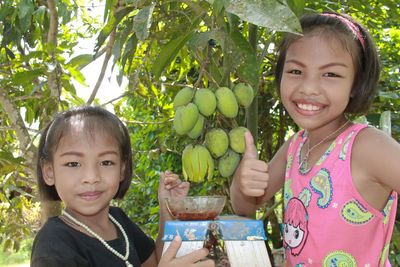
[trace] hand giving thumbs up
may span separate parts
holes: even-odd
[[[251,133],[246,131],[245,135],[246,149],[241,161],[235,173],[234,177],[240,189],[243,194],[248,196],[257,197],[263,196],[268,185],[269,176],[268,171],[268,167],[267,163],[258,159],[258,153]]]

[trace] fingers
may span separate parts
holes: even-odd
[[[234,178],[237,182],[239,190],[246,196],[257,197],[263,196],[268,186],[269,177],[268,170],[268,164],[262,160],[258,160],[258,154],[257,149],[254,143],[254,140],[250,132],[246,132],[245,135],[246,149],[241,161],[235,173]]]
[[[248,131],[245,134],[245,139],[246,147],[245,151],[243,155],[243,158],[248,159],[258,159],[258,154],[254,141],[252,134]]]
[[[207,249],[206,248],[202,248],[194,251],[184,256],[180,257],[180,260],[183,262],[190,263],[194,263],[199,261],[205,258],[208,254],[209,253]],[[196,266],[198,266],[197,264]],[[199,266],[201,266],[200,264]]]
[[[177,186],[181,186],[183,188],[186,186],[184,185],[183,185],[181,180],[180,180],[178,175],[169,171],[166,171],[166,172],[162,174],[162,179],[166,189],[171,189]]]
[[[179,249],[181,247],[182,241],[181,237],[177,235],[174,238],[170,245],[165,252],[162,257],[163,259],[163,261],[168,262],[172,261],[176,256]]]
[[[208,267],[214,267],[215,265],[212,260],[208,260],[202,261],[208,254],[208,250],[204,248],[194,251],[184,256],[176,258],[179,248],[181,247],[182,241],[181,237],[177,235],[166,250],[162,257],[158,266],[185,266]]]
[[[199,262],[194,265],[194,266],[199,267],[215,267],[215,264],[213,260],[209,259],[209,260]]]

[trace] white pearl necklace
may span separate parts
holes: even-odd
[[[128,261],[129,255],[129,241],[127,235],[125,231],[118,221],[110,214],[109,215],[110,220],[116,225],[117,225],[124,237],[126,245],[126,251],[125,255],[120,254],[120,253],[113,248],[102,238],[96,233],[83,223],[79,221],[67,212],[68,211],[62,210],[62,214],[74,223],[80,226],[97,239],[110,251],[115,255],[124,261],[127,267],[133,267],[135,266]]]

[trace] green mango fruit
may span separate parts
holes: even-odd
[[[244,135],[246,131],[248,131],[249,130],[245,127],[240,126],[233,129],[229,132],[229,138],[230,146],[232,150],[238,153],[244,153],[246,148],[245,139]]]
[[[185,106],[181,106],[176,109],[173,122],[173,126],[175,130],[179,135],[183,135],[189,133],[195,125],[197,121],[199,116],[199,112],[197,107],[194,103],[190,103]]]
[[[229,148],[228,150],[218,161],[218,168],[219,172],[222,177],[229,177],[233,175],[240,161],[240,155]]]
[[[191,102],[193,98],[194,92],[193,88],[188,87],[184,87],[176,94],[173,103],[174,109],[176,109],[181,106],[184,106]]]
[[[193,102],[196,104],[201,114],[207,117],[211,115],[215,110],[217,105],[217,101],[215,95],[212,90],[206,88],[204,89],[200,89],[196,91]]]
[[[190,144],[184,148],[182,155],[182,169],[184,178],[192,182],[202,182],[207,177],[208,181],[213,177],[214,169],[214,161],[211,156],[207,148],[202,145],[196,145],[194,146]]]
[[[200,114],[196,123],[194,126],[187,135],[191,138],[194,139],[196,139],[202,134],[205,120],[204,116],[203,116]]]
[[[214,158],[218,158],[226,153],[227,150],[229,146],[229,138],[227,134],[223,129],[219,128],[214,128],[212,129],[206,133],[205,140],[206,145],[209,150],[211,154]]]
[[[226,117],[229,118],[234,118],[237,116],[239,107],[235,96],[233,92],[229,88],[225,87],[221,87],[216,90],[215,95],[217,99],[217,107],[221,114]]]
[[[234,86],[233,91],[240,106],[242,106],[246,108],[250,106],[254,98],[254,92],[253,88],[249,85],[244,83],[239,83]]]

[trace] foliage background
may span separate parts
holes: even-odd
[[[115,204],[124,208],[133,220],[153,237],[157,231],[158,207],[156,194],[159,173],[167,169],[181,174],[180,154],[188,139],[175,134],[171,126],[173,115],[172,99],[182,86],[208,87],[229,86],[240,81],[249,82],[257,93],[257,98],[248,110],[241,110],[235,123],[247,126],[256,137],[261,159],[269,160],[285,139],[296,127],[280,105],[273,80],[273,71],[276,44],[285,31],[298,32],[298,17],[305,12],[332,10],[348,13],[369,28],[379,49],[383,68],[377,97],[372,108],[365,118],[373,125],[379,126],[381,112],[391,111],[391,133],[396,140],[400,140],[399,92],[400,40],[400,4],[395,0],[369,1],[305,1],[293,0],[283,1],[269,0],[261,1],[239,0],[204,1],[174,0],[165,1],[133,0],[82,1],[26,0],[0,0],[0,153],[0,240],[5,250],[18,250],[23,239],[34,234],[40,226],[40,220],[60,211],[56,202],[39,205],[35,182],[35,169],[36,149],[39,131],[58,111],[85,104],[104,105],[111,109],[124,120],[130,131],[134,152],[135,174],[131,188],[124,200]],[[278,225],[281,213],[280,194],[256,215],[263,219],[271,238],[269,248],[280,248],[281,242]],[[105,76],[106,69],[110,64],[119,83],[127,81],[123,95],[106,104],[95,96]],[[78,96],[73,81],[87,85],[81,69],[100,57],[104,58],[96,83],[89,98],[84,100]],[[220,178],[217,174],[214,180],[192,186],[191,194],[228,194],[229,179]],[[399,223],[393,237],[390,257],[393,264],[400,264],[400,238]],[[83,40],[93,37],[97,40],[92,53],[77,55],[75,50]],[[88,11],[94,4],[104,6],[104,18],[92,17]],[[232,209],[227,205],[225,212],[230,213]]]

